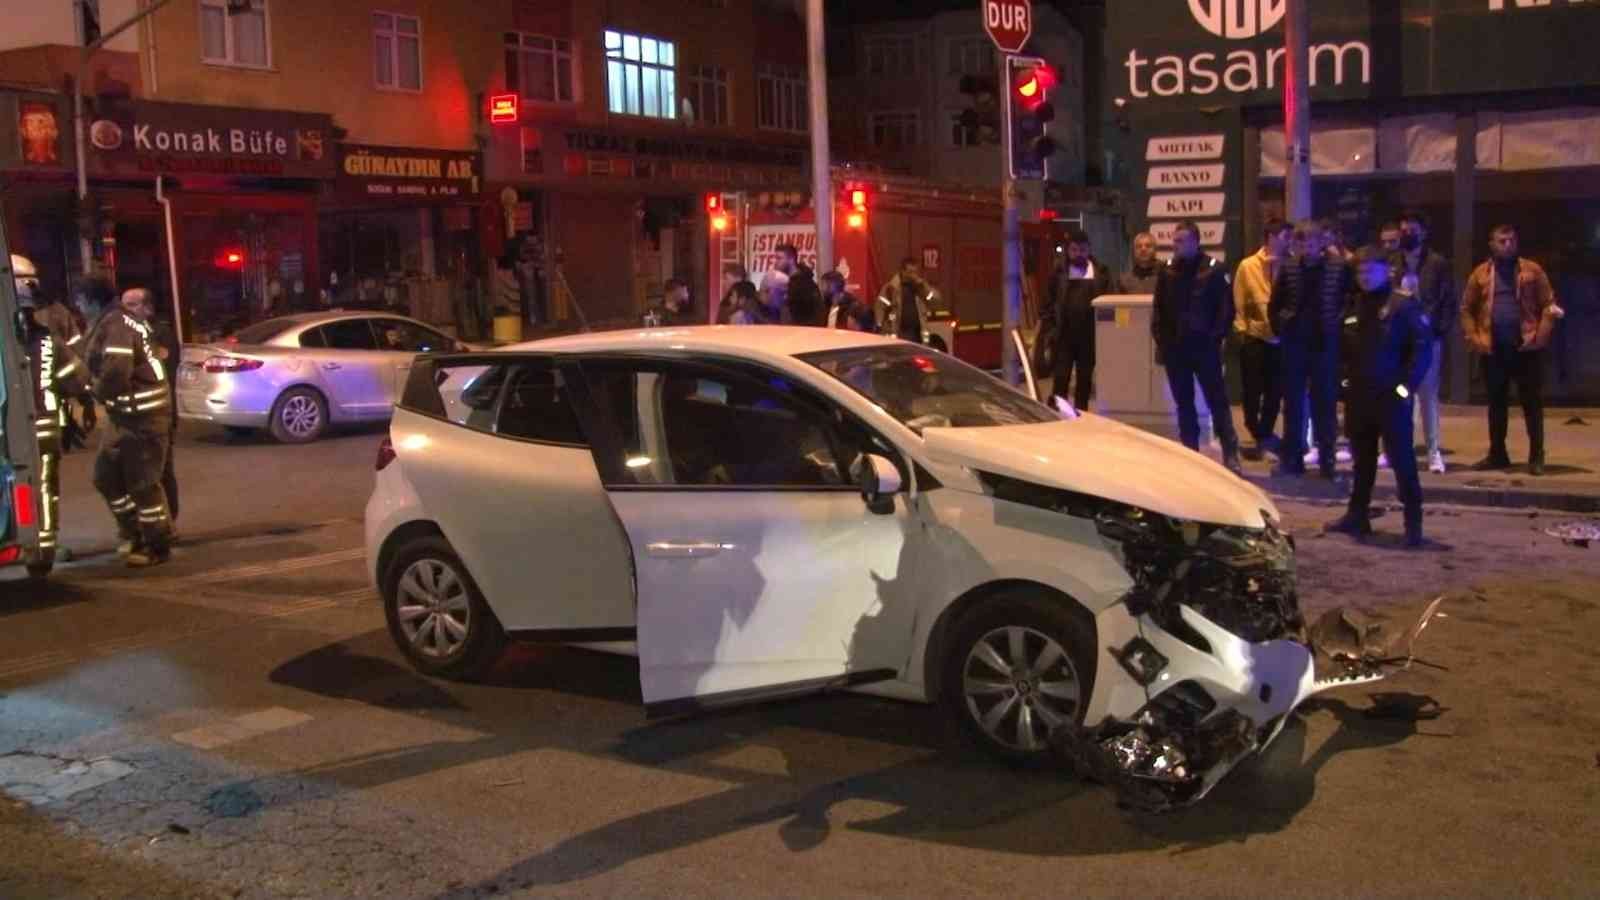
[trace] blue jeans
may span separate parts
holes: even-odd
[[[1181,442],[1190,449],[1197,450],[1199,446],[1199,422],[1194,388],[1198,382],[1211,415],[1214,429],[1221,442],[1225,457],[1237,453],[1238,445],[1223,377],[1220,345],[1203,339],[1199,342],[1185,342],[1164,351],[1165,368],[1174,401],[1178,408],[1179,429]]]
[[[1280,459],[1291,468],[1298,467],[1306,451],[1305,442],[1308,390],[1309,383],[1309,413],[1315,442],[1324,465],[1333,464],[1337,437],[1337,413],[1339,358],[1337,339],[1329,339],[1330,346],[1322,350],[1315,350],[1302,344],[1284,341],[1282,362],[1285,433]]]
[[[1434,338],[1432,364],[1416,392],[1416,418],[1415,428],[1423,433],[1427,450],[1430,456],[1441,452],[1440,437],[1440,402],[1439,398],[1442,366],[1443,342],[1442,338]]]

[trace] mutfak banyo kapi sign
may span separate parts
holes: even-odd
[[[1600,57],[1590,46],[1600,31],[1600,1],[1583,0],[1317,0],[1310,4],[1310,76],[1313,99],[1353,99],[1495,92],[1600,84]],[[1248,106],[1280,102],[1284,73],[1284,0],[1121,0],[1107,4],[1108,95],[1133,115],[1208,106]]]
[[[90,169],[100,176],[200,175],[236,177],[332,178],[336,172],[331,117],[323,114],[131,100],[100,102],[89,121]]]

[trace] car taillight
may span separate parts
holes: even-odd
[[[379,445],[375,467],[377,471],[383,470],[387,465],[395,460],[397,457],[391,438],[385,437]]]
[[[263,360],[226,356],[211,356],[204,361],[203,366],[205,372],[214,374],[243,372],[259,369],[265,364]]]
[[[21,556],[22,548],[19,546],[12,546],[0,550],[0,565],[9,565],[16,562]]]
[[[16,483],[14,487],[14,501],[17,525],[21,528],[34,528],[36,521],[36,513],[33,488],[29,483]]]

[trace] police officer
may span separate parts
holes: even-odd
[[[39,537],[39,557],[33,565],[46,570],[54,563],[57,551],[59,528],[59,472],[62,456],[76,431],[67,408],[72,400],[80,402],[86,430],[93,430],[96,413],[83,365],[41,318],[37,283],[31,264],[15,266],[19,315],[19,335],[29,361],[34,400],[36,437],[40,458],[40,483],[42,495]]]
[[[1359,537],[1372,533],[1369,510],[1381,442],[1391,464],[1404,508],[1406,545],[1414,548],[1422,544],[1422,495],[1413,447],[1413,401],[1430,368],[1435,336],[1428,316],[1415,295],[1394,287],[1395,275],[1388,255],[1379,247],[1367,247],[1356,255],[1357,299],[1357,354],[1351,377],[1346,413],[1346,429],[1354,456],[1355,478],[1346,515],[1328,525],[1326,529]]]
[[[110,421],[95,464],[94,481],[116,520],[122,541],[118,551],[132,568],[164,564],[170,556],[171,525],[166,497],[161,482],[170,446],[171,422],[174,413],[170,388],[170,368],[160,360],[154,335],[145,315],[150,305],[149,292],[140,287],[123,292],[120,309],[109,310],[101,317],[88,340],[87,356],[94,378],[94,394],[106,406]]]

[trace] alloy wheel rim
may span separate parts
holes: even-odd
[[[412,649],[429,658],[446,659],[460,652],[470,632],[471,609],[464,580],[451,566],[437,559],[421,559],[410,564],[402,574],[398,583],[396,610],[401,630]]]
[[[317,404],[312,398],[302,395],[298,395],[290,398],[285,404],[281,416],[285,428],[295,437],[304,437],[314,433],[320,422],[320,411]]]
[[[1080,680],[1066,651],[1054,638],[1033,628],[1012,625],[992,629],[972,645],[962,668],[964,704],[975,723],[993,740],[1014,751],[1038,752],[1047,748],[1050,735],[1056,728],[1076,722],[1082,701]]]

